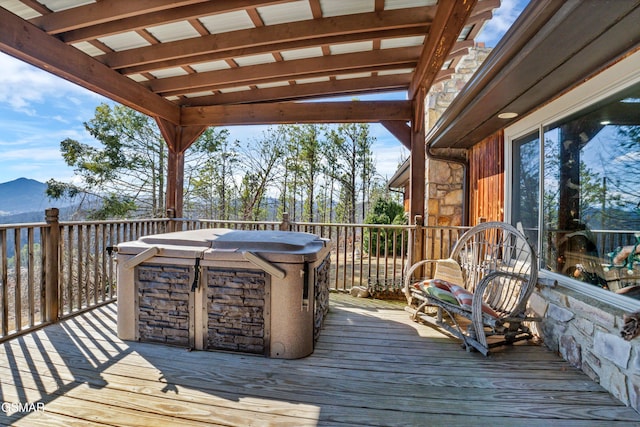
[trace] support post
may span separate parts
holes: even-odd
[[[166,202],[166,211],[173,210],[174,214],[174,218],[183,218],[184,168],[184,153],[193,143],[206,130],[207,126],[180,126],[156,116],[156,121],[164,138],[169,150],[168,163],[167,167]]]
[[[166,203],[167,211],[171,210],[173,213],[173,218],[182,218],[183,214],[183,195],[184,173],[184,152],[176,152],[170,149],[168,159],[166,195]]]
[[[425,205],[425,193],[426,179],[425,164],[426,158],[424,118],[424,105],[426,94],[426,88],[421,88],[413,102],[414,108],[414,116],[412,121],[411,132],[410,175],[410,195],[409,218],[410,224],[415,224],[417,218],[424,219]],[[424,252],[424,242],[422,238],[413,240],[413,244],[410,250],[410,262],[412,264],[420,260]]]
[[[46,238],[44,247],[45,253],[44,267],[45,281],[45,288],[44,292],[45,300],[45,318],[46,322],[54,323],[59,320],[59,255],[60,239],[59,210],[56,208],[50,208],[45,210],[45,219],[48,226],[45,233]]]

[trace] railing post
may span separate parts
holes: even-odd
[[[421,261],[424,255],[424,238],[423,225],[424,227],[423,218],[420,214],[415,216],[412,244],[411,247],[410,260],[410,264],[412,265],[419,261]],[[415,273],[418,277],[422,276],[422,269],[418,268]]]
[[[45,256],[45,299],[46,303],[45,310],[45,318],[47,322],[53,323],[58,321],[59,317],[59,255],[60,239],[59,210],[56,208],[50,208],[45,210],[45,218],[48,225],[46,233]]]
[[[176,223],[175,218],[176,214],[175,209],[171,208],[170,208],[166,210],[166,215],[169,220],[167,225],[167,229],[166,232],[172,232],[176,231]]]
[[[421,260],[423,256],[424,252],[424,248],[423,217],[420,215],[415,215],[415,224],[413,240],[412,249],[411,263],[413,264]]]
[[[289,221],[289,214],[285,211],[282,215],[282,222],[280,223],[279,230],[282,231],[291,231],[291,225]]]

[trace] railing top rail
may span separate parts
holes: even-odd
[[[415,225],[399,224],[376,224],[354,223],[329,223],[307,222],[291,222],[290,225],[303,226],[329,226],[352,227],[375,228],[392,228],[396,229],[400,228],[407,229],[411,229],[415,228]],[[431,229],[463,231],[471,228],[467,226],[422,226],[423,229]]]
[[[178,221],[197,221],[205,223],[221,223],[244,224],[249,224],[272,225],[278,225],[282,223],[278,221],[261,221],[239,220],[230,220],[208,219],[192,219],[182,218]]]
[[[180,222],[193,221],[205,223],[223,223],[249,225],[253,224],[268,225],[272,225],[276,226],[282,223],[278,221],[259,221],[237,220],[196,219],[181,218],[179,219],[159,218],[151,218],[149,219],[115,220],[75,221],[60,221],[59,225],[64,226],[103,224],[133,224],[143,222],[152,222],[159,223],[166,222],[171,220]],[[379,224],[349,223],[332,223],[310,222],[290,222],[290,226],[325,227],[352,227],[375,228],[414,229],[414,225]],[[35,223],[0,224],[0,229],[48,227],[47,222],[39,222]],[[469,228],[464,226],[423,226],[422,228],[426,229],[465,230]],[[602,230],[594,230],[594,232],[599,232]]]
[[[39,222],[37,223],[20,223],[4,224],[0,224],[0,230],[6,230],[20,228],[33,228],[48,227],[48,224],[45,222]]]
[[[619,234],[623,235],[636,234],[640,234],[640,229],[639,231],[627,230],[606,230],[596,229],[592,229],[588,231],[592,232],[590,233],[601,234]]]
[[[59,224],[63,226],[83,225],[90,224],[131,224],[143,222],[149,223],[154,222],[158,223],[167,222],[170,218],[146,218],[148,219],[140,218],[142,219],[118,220],[105,220],[85,221],[60,221]]]
[[[152,222],[160,223],[169,221],[166,217],[162,219],[150,219],[128,220],[112,220],[82,221],[59,221],[59,226],[94,225],[119,224],[133,224],[143,222],[147,223]],[[33,223],[20,223],[0,224],[0,230],[10,230],[18,228],[38,228],[49,227],[49,224],[45,222],[37,222]]]

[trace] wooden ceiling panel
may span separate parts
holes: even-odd
[[[200,2],[186,6],[176,6],[172,8],[154,12],[149,12],[129,18],[110,20],[98,25],[94,25],[64,32],[59,34],[60,38],[67,43],[93,39],[106,35],[136,30],[162,23],[169,23],[200,18],[234,12],[242,12],[248,7],[256,7],[282,3],[287,0],[269,0],[259,1],[237,0],[228,0],[223,2],[215,1]]]
[[[0,7],[0,50],[43,68],[140,111],[180,125],[185,118],[196,116],[175,113],[190,108],[241,105],[276,105],[280,113],[295,112],[296,121],[301,121],[300,114],[312,110],[286,107],[284,101],[300,101],[342,95],[375,94],[391,90],[408,91],[410,100],[417,89],[449,75],[458,58],[473,44],[472,39],[500,0],[406,0],[389,2],[384,0],[245,0],[206,1],[202,0],[112,0],[87,3],[83,0],[66,0],[64,7],[51,11],[44,1],[21,0],[23,7],[12,9],[16,16]],[[207,118],[214,120],[238,120],[238,116],[214,108],[198,118],[198,125]],[[378,108],[372,104],[373,112],[383,115],[378,120],[404,120],[388,107]],[[364,117],[357,106],[358,113],[334,103],[329,105],[351,118]],[[253,120],[285,120],[265,109],[264,116]],[[38,45],[23,49],[33,39],[38,39]],[[442,70],[444,64],[451,64],[449,70]],[[20,26],[28,29],[21,33]]]
[[[350,73],[370,71],[375,71],[389,65],[394,68],[404,68],[415,65],[416,60],[415,51],[420,49],[416,47],[411,50],[405,48],[399,49],[387,49],[377,52],[362,52],[348,55],[351,61],[346,65],[344,55],[335,55],[291,61],[278,62],[257,65],[228,70],[222,70],[154,80],[147,83],[150,90],[165,96],[197,90],[217,90],[238,85],[247,85],[300,78],[305,78],[325,76],[334,76],[339,73]]]
[[[96,58],[111,67],[117,69],[179,58],[189,63],[191,57],[211,53],[250,48],[262,45],[264,52],[272,46],[279,47],[286,42],[304,41],[306,47],[322,44],[326,44],[326,38],[364,33],[370,38],[378,32],[402,28],[417,28],[424,30],[430,21],[429,13],[413,11],[415,13],[399,13],[396,11],[383,15],[377,13],[346,17],[326,18],[315,20],[311,26],[308,21],[276,25],[219,34],[214,34],[196,39],[185,40],[107,54]],[[416,34],[415,30],[408,34]],[[273,50],[285,50],[281,48]]]
[[[159,11],[197,3],[201,3],[206,0],[184,0],[180,1],[170,0],[139,1],[123,0],[102,1],[47,14],[31,19],[31,23],[50,34],[57,34],[72,30],[94,26],[105,23],[152,13]]]

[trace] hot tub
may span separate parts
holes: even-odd
[[[205,229],[148,236],[117,245],[118,277],[118,335],[121,339],[163,343],[201,350],[218,350],[260,354],[270,357],[292,359],[311,355],[328,307],[329,285],[329,250],[327,241],[309,233],[270,231],[243,231],[223,229]]]

